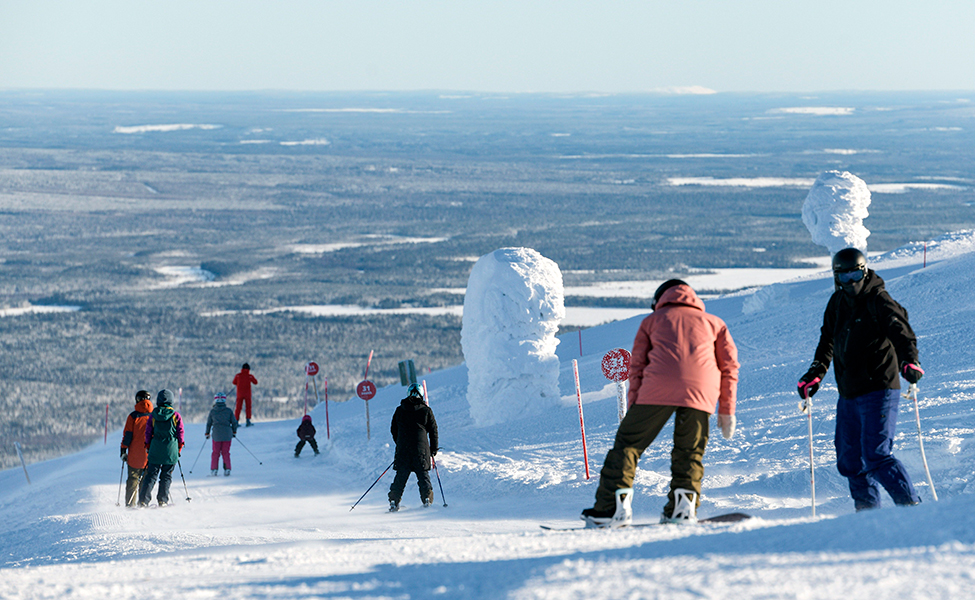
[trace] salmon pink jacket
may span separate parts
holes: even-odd
[[[735,345],[725,323],[719,317],[706,313],[704,303],[688,285],[678,285],[665,291],[657,303],[655,311],[642,321],[634,342],[629,372],[628,406],[639,404],[689,407],[713,414],[718,403],[719,414],[733,415],[735,411],[739,364]]]

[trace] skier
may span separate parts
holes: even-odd
[[[299,457],[301,451],[307,442],[310,445],[316,456],[320,454],[317,443],[315,438],[316,430],[312,423],[312,419],[310,415],[304,415],[300,424],[296,431],[300,441],[296,445],[294,453],[295,458]]]
[[[150,392],[141,389],[135,396],[135,408],[128,416],[123,431],[123,436],[121,444],[121,460],[127,462],[126,499],[126,507],[131,508],[137,506],[139,487],[147,465],[147,450],[145,440],[145,430],[147,422],[153,409]]]
[[[655,293],[651,313],[641,324],[635,338],[629,372],[628,412],[618,427],[614,445],[605,458],[593,508],[582,511],[581,517],[589,527],[622,526],[630,524],[632,518],[629,503],[639,458],[675,413],[674,444],[671,454],[671,484],[660,522],[694,522],[700,499],[704,454],[709,434],[709,418],[718,402],[718,423],[725,438],[730,440],[735,430],[735,411],[738,370],[737,349],[725,324],[720,318],[705,312],[704,304],[689,285],[677,278],[662,283]]]
[[[250,368],[248,363],[244,363],[239,373],[235,375],[231,385],[236,386],[236,405],[234,413],[235,418],[239,423],[242,407],[246,402],[246,427],[252,426],[251,418],[252,414],[251,406],[252,402],[252,398],[251,385],[257,385],[258,381],[250,372]]]
[[[184,444],[184,431],[181,416],[173,408],[173,394],[168,388],[157,393],[158,406],[152,411],[145,428],[145,442],[148,449],[148,464],[146,472],[141,482],[138,506],[143,508],[148,506],[157,477],[159,478],[159,486],[157,494],[157,503],[161,507],[169,503],[169,491],[173,470],[178,460]]]
[[[231,470],[230,450],[232,441],[236,434],[238,423],[231,410],[226,405],[226,394],[219,392],[214,397],[214,404],[208,416],[205,432],[206,439],[211,439],[211,429],[212,431],[211,476],[217,476],[220,458],[222,455],[225,476],[230,476]]]
[[[412,472],[416,474],[421,499],[425,508],[433,503],[433,490],[429,474],[432,458],[438,451],[438,429],[432,410],[425,402],[420,386],[414,383],[409,386],[407,395],[396,409],[392,418],[390,431],[395,443],[394,468],[396,474],[389,491],[390,512],[397,511],[407,482]]]
[[[906,310],[890,297],[880,276],[867,267],[865,255],[857,248],[847,248],[836,253],[832,260],[835,290],[826,305],[820,337],[811,366],[798,382],[798,394],[805,400],[816,393],[832,361],[839,394],[834,442],[836,449],[838,472],[847,478],[856,511],[881,507],[880,486],[885,489],[897,505],[913,505],[921,502],[902,463],[892,455],[900,396],[899,374],[910,383],[916,383],[924,373],[919,364],[915,335],[909,324]]]

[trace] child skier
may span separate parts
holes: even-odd
[[[299,457],[301,451],[307,442],[313,450],[315,455],[320,455],[317,443],[315,439],[316,430],[312,423],[312,419],[310,415],[305,415],[296,431],[300,441],[298,443],[295,448],[294,457]]]
[[[416,383],[408,387],[408,395],[395,410],[391,423],[391,434],[396,445],[393,467],[396,473],[388,494],[390,505],[389,512],[398,511],[400,501],[410,474],[415,472],[423,506],[430,506],[433,501],[433,490],[429,474],[431,467],[431,457],[436,455],[438,448],[438,428],[432,411],[425,402],[420,388]]]
[[[211,476],[218,476],[219,458],[223,456],[224,475],[229,476],[231,471],[230,448],[238,426],[238,422],[230,408],[226,406],[226,395],[221,392],[214,395],[214,404],[209,414],[206,426],[205,435],[207,439],[211,439],[211,428],[212,434]]]

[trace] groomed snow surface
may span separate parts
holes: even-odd
[[[971,349],[975,333],[975,232],[961,232],[928,245],[928,267],[922,269],[923,246],[917,243],[870,262],[885,278],[892,295],[909,309],[927,376],[921,382],[920,408],[928,459],[941,501],[935,504],[921,464],[914,416],[909,403],[902,404],[895,453],[906,465],[925,503],[917,507],[884,509],[855,515],[844,481],[835,471],[832,444],[836,390],[831,375],[814,401],[817,519],[810,518],[807,424],[797,410],[796,381],[810,362],[831,283],[826,272],[784,284],[759,310],[742,311],[748,293],[709,300],[708,309],[725,319],[739,346],[742,365],[736,437],[729,442],[714,434],[708,448],[701,517],[742,509],[756,518],[734,525],[659,526],[622,530],[542,531],[538,523],[571,526],[593,497],[599,468],[616,430],[615,387],[600,374],[600,357],[612,347],[630,347],[639,318],[583,331],[583,357],[574,332],[559,345],[561,402],[544,414],[481,428],[472,426],[466,395],[466,370],[463,366],[427,375],[432,404],[440,424],[442,451],[437,457],[447,507],[434,477],[436,504],[424,510],[411,479],[401,513],[386,513],[389,472],[353,511],[348,510],[392,461],[387,424],[404,388],[382,389],[370,405],[372,439],[368,441],[362,401],[330,404],[331,442],[326,439],[324,405],[313,411],[323,455],[292,458],[297,421],[262,422],[241,431],[233,447],[233,476],[208,478],[208,448],[193,467],[204,441],[202,424],[189,424],[182,466],[191,502],[176,471],[171,508],[134,510],[115,507],[119,488],[118,431],[111,432],[109,446],[97,444],[77,454],[30,465],[31,486],[20,468],[0,472],[0,598],[398,598],[716,598],[975,598],[975,447],[975,352]],[[670,428],[641,460],[634,503],[636,521],[656,521],[669,478]],[[585,481],[571,363],[579,360],[593,480]]]

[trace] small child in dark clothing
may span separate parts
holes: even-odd
[[[301,423],[297,429],[297,434],[300,440],[296,446],[294,457],[298,457],[306,442],[310,445],[313,450],[315,455],[319,455],[319,451],[317,443],[315,439],[316,430],[312,423],[311,415],[305,415]]]

